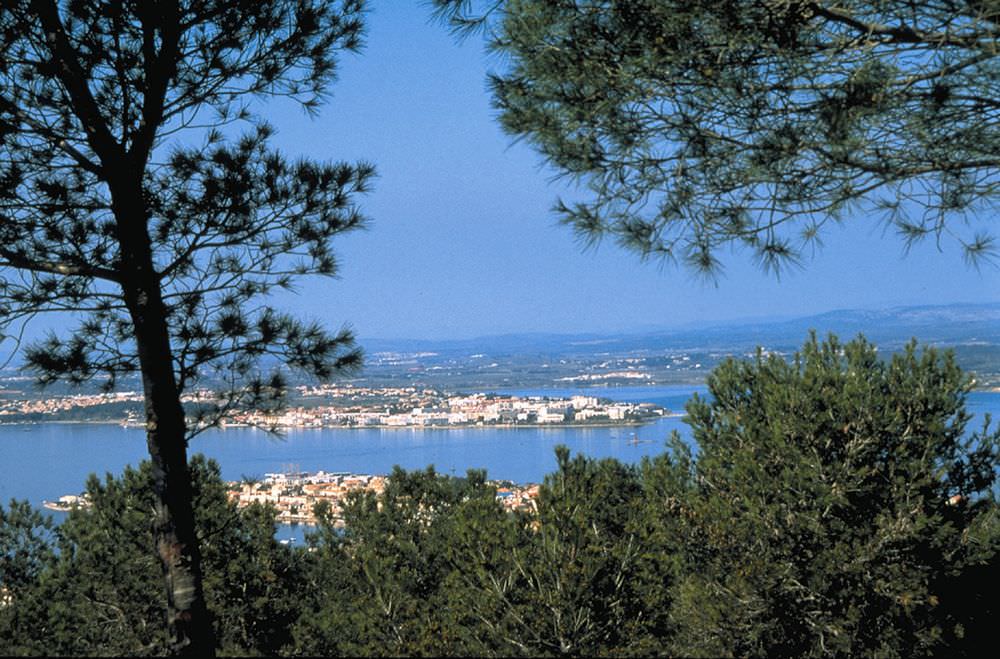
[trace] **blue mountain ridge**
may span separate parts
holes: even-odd
[[[698,326],[621,334],[605,333],[519,333],[449,340],[391,339],[360,339],[360,343],[368,354],[433,352],[443,356],[467,357],[479,353],[492,355],[565,354],[593,354],[680,349],[743,350],[760,345],[775,349],[800,347],[812,330],[822,337],[833,332],[845,341],[861,334],[878,345],[890,348],[897,347],[915,338],[921,343],[939,345],[1000,344],[1000,303],[958,303],[960,304],[908,306],[879,310],[842,309],[793,319],[711,323]]]

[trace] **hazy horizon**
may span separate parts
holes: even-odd
[[[790,322],[833,314],[858,312],[883,313],[924,308],[983,307],[1000,307],[1000,302],[992,301],[987,302],[960,300],[938,304],[913,304],[878,307],[846,307],[826,309],[814,313],[749,316],[737,317],[706,321],[697,320],[675,325],[659,325],[639,326],[617,330],[603,330],[599,329],[563,332],[554,332],[528,329],[508,332],[497,332],[473,335],[431,337],[409,336],[358,336],[357,341],[363,347],[365,341],[387,342],[398,341],[425,341],[429,342],[472,341],[484,339],[523,336],[588,336],[639,335],[648,333],[681,331],[755,324],[766,324]]]

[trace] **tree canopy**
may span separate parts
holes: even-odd
[[[331,332],[273,309],[265,297],[276,288],[291,288],[302,274],[333,275],[336,269],[330,239],[364,225],[355,197],[367,191],[374,173],[371,165],[289,159],[268,144],[273,129],[255,113],[256,102],[280,95],[313,112],[333,80],[337,53],[360,47],[365,6],[362,0],[315,1],[163,0],[136,1],[16,0],[0,5],[0,291],[0,338],[20,343],[24,322],[44,312],[70,312],[77,327],[28,346],[24,356],[42,384],[63,380],[75,384],[96,381],[111,390],[122,376],[140,374],[145,397],[146,427],[156,511],[154,545],[162,567],[174,650],[205,655],[215,647],[202,587],[187,456],[187,440],[237,406],[272,408],[283,404],[285,367],[322,379],[356,368],[361,358],[350,331]],[[215,396],[199,396],[201,409],[190,422],[181,403],[181,394],[208,383],[217,389]]]
[[[976,653],[998,604],[991,592],[998,554],[996,485],[1000,476],[1000,433],[985,426],[970,429],[965,400],[970,384],[950,354],[910,347],[886,359],[873,346],[861,339],[843,345],[834,338],[820,343],[813,337],[792,360],[760,354],[755,361],[728,360],[709,376],[709,399],[696,399],[686,407],[698,453],[690,467],[692,489],[674,511],[683,565],[673,613],[682,631],[676,642],[682,655],[851,655],[916,656]]]
[[[590,194],[581,202],[558,202],[555,212],[589,242],[608,236],[645,257],[664,258],[710,274],[719,269],[718,249],[729,244],[747,249],[764,268],[773,270],[798,260],[805,246],[821,241],[823,226],[856,215],[874,216],[899,232],[907,246],[924,237],[956,239],[973,262],[992,254],[995,239],[984,226],[996,204],[1000,155],[1000,4],[990,1],[849,0],[833,4],[802,0],[518,0],[494,1],[434,0],[438,12],[458,31],[485,29],[490,49],[498,54],[499,70],[488,79],[503,129],[534,146],[559,173],[586,183]]]

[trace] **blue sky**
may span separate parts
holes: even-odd
[[[271,103],[265,112],[278,131],[275,142],[290,154],[333,160],[370,160],[380,172],[374,191],[362,204],[374,221],[370,230],[341,238],[336,245],[341,264],[340,279],[304,281],[298,296],[281,298],[281,305],[335,326],[348,322],[362,338],[457,338],[517,332],[618,332],[744,318],[800,316],[841,308],[884,308],[905,305],[1000,301],[1000,269],[988,266],[978,271],[966,265],[956,244],[927,242],[904,256],[901,241],[883,230],[874,217],[857,216],[824,234],[824,247],[805,261],[804,269],[785,273],[779,281],[755,268],[746,254],[724,254],[725,274],[713,285],[681,269],[646,262],[608,242],[591,251],[582,249],[568,229],[557,226],[549,209],[558,195],[575,195],[526,145],[516,144],[497,127],[486,89],[485,72],[499,64],[484,54],[480,39],[457,43],[420,2],[374,2],[364,53],[342,57],[339,80],[315,120],[290,105]]]

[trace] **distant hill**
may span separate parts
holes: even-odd
[[[811,330],[823,337],[832,332],[846,341],[862,333],[885,354],[894,353],[915,337],[920,344],[952,348],[960,365],[973,375],[979,387],[1000,387],[1000,303],[912,306],[881,310],[838,310],[799,318],[716,323],[631,333],[521,333],[443,341],[411,339],[360,339],[366,354],[364,370],[349,381],[367,386],[423,386],[453,390],[486,391],[513,387],[620,386],[703,382],[709,372],[728,356],[750,356],[758,346],[787,355],[800,348]],[[11,366],[0,371],[0,389],[29,390],[31,380]],[[70,387],[59,385],[47,390],[51,393],[70,393]],[[138,381],[120,383],[125,388],[139,388]]]
[[[699,350],[744,351],[760,345],[775,349],[793,349],[801,345],[812,329],[823,336],[831,332],[846,340],[862,333],[871,341],[888,349],[897,348],[915,337],[923,344],[955,346],[960,345],[1000,345],[1000,303],[911,306],[876,311],[866,310],[839,310],[788,320],[729,323],[708,323],[698,326],[649,332],[618,334],[593,333],[571,334],[527,333],[479,337],[471,339],[438,341],[403,339],[373,339],[360,341],[368,354],[434,352],[441,356],[466,357],[476,354],[499,356],[536,354],[552,356],[672,350]]]

